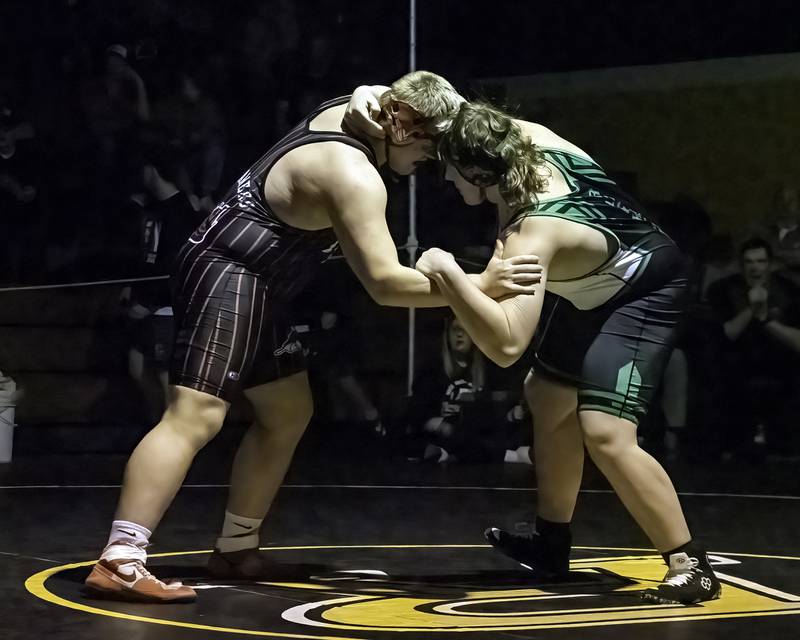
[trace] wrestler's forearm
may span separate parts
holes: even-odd
[[[377,301],[384,306],[411,307],[428,308],[448,306],[449,302],[441,293],[436,283],[432,281],[417,270],[403,267],[382,283]],[[482,292],[483,281],[480,274],[463,274]]]
[[[460,269],[454,262],[452,265],[436,273],[432,277],[442,295],[452,308],[455,314],[469,335],[485,355],[501,366],[506,366],[513,361],[510,350],[513,341],[508,318],[504,309],[499,303],[483,293],[471,278]]]

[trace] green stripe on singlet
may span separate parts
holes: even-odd
[[[633,361],[619,369],[616,384],[616,391],[621,394],[627,397],[632,395],[635,399],[638,395],[638,392],[641,388],[642,380],[640,372]]]
[[[627,410],[620,407],[611,407],[614,411],[616,416],[638,424],[638,416],[630,410]],[[598,405],[582,403],[579,403],[579,410],[593,410],[605,413],[609,413],[609,406],[605,405]]]
[[[610,392],[598,390],[590,389],[582,389],[581,392],[582,395],[587,395],[614,400],[619,402],[626,397],[624,393]]]
[[[616,184],[613,180],[609,178],[603,169],[593,161],[577,154],[573,154],[567,151],[560,149],[541,148],[546,158],[556,164],[564,171],[568,173],[574,173],[593,181],[609,184]]]

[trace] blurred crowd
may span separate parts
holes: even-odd
[[[209,210],[239,174],[291,126],[319,102],[346,93],[365,79],[384,83],[404,70],[403,56],[382,66],[382,78],[371,78],[370,38],[391,45],[393,36],[404,47],[405,33],[396,31],[388,20],[380,21],[379,7],[365,7],[355,15],[329,0],[302,3],[280,0],[259,2],[193,3],[162,0],[99,2],[93,0],[13,1],[0,6],[0,184],[2,237],[7,238],[0,260],[0,284],[58,281],[130,275],[138,257],[130,240],[137,223],[123,216],[132,194],[143,192],[142,170],[153,157],[168,156],[176,171],[175,182],[200,212]],[[310,42],[300,37],[308,24],[326,24],[325,30],[315,30]],[[29,41],[31,33],[39,34],[34,47]]]
[[[697,459],[760,462],[768,455],[797,455],[800,451],[800,437],[795,424],[800,394],[800,238],[800,207],[797,188],[780,185],[769,210],[745,228],[738,243],[730,234],[715,232],[710,217],[697,204],[687,200],[668,204],[651,204],[649,212],[676,241],[690,261],[690,293],[680,335],[662,383],[660,406],[653,408],[642,431],[649,448],[672,458],[681,453]]]
[[[155,0],[119,4],[119,12],[102,11],[96,1],[66,0],[49,3],[7,3],[4,24],[4,62],[0,101],[0,285],[164,275],[177,248],[239,174],[311,108],[364,82],[387,82],[404,71],[404,55],[382,56],[381,77],[374,77],[373,44],[405,52],[405,32],[368,5],[343,16],[337,2],[184,3]],[[760,460],[768,453],[800,453],[800,437],[793,423],[800,397],[800,199],[794,186],[779,186],[770,210],[738,237],[716,233],[708,215],[694,202],[651,203],[647,210],[678,243],[692,264],[690,300],[680,340],[670,361],[658,402],[640,431],[644,444],[659,456]],[[521,393],[524,367],[501,370],[485,360],[455,319],[443,311],[420,314],[417,374],[411,398],[404,402],[405,313],[374,308],[339,260],[321,286],[305,296],[297,331],[306,339],[320,416],[331,422],[357,426],[364,438],[392,440],[409,460],[441,462],[530,462],[530,416]],[[162,407],[172,329],[169,297],[165,281],[130,286],[122,295],[130,333],[129,372],[144,394],[152,418]],[[488,259],[493,229],[491,213],[478,209],[468,211],[424,171],[420,177],[420,236],[423,244],[444,246],[475,271]],[[389,223],[398,241],[406,235],[404,189],[390,185]],[[25,49],[21,38],[33,28],[40,34],[40,47]],[[300,41],[308,23],[328,24],[308,41]],[[26,20],[30,28],[10,28]]]

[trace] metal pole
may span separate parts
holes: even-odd
[[[412,174],[409,179],[409,190],[408,194],[409,204],[408,220],[409,228],[406,244],[410,267],[413,268],[416,262],[418,243],[416,232],[416,176]],[[415,361],[415,308],[410,307],[408,311],[408,350],[407,373],[407,395],[411,397],[413,388]],[[409,71],[416,71],[416,0],[409,0]]]

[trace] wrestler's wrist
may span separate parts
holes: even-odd
[[[488,292],[489,288],[488,275],[487,277],[486,271],[480,273],[473,276],[473,281],[477,287],[481,292],[485,294]]]
[[[434,265],[433,265],[435,273],[440,276],[445,278],[450,279],[457,273],[461,271],[457,264],[453,255],[449,253],[443,252],[438,257]]]

